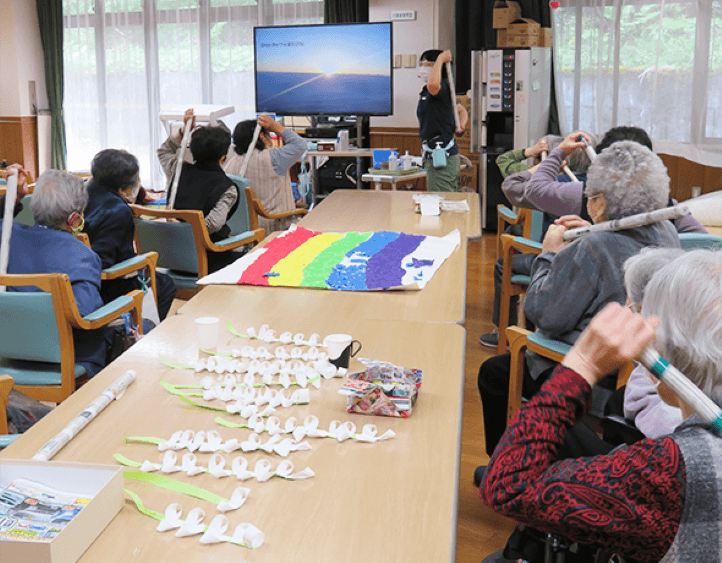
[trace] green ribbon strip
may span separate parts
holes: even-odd
[[[143,514],[150,517],[160,521],[164,519],[164,515],[146,508],[143,503],[139,496],[132,491],[128,489],[124,489],[125,493],[127,493],[135,504],[139,511]]]
[[[128,494],[130,498],[135,504],[138,510],[143,514],[159,521],[166,519],[164,515],[146,508],[139,496],[129,489],[124,489],[124,492]],[[225,542],[251,549],[245,542],[235,542],[230,539]],[[208,530],[209,526],[206,526],[203,531],[204,534]]]
[[[232,357],[232,353],[221,353],[209,351],[199,346],[199,350],[209,355],[214,356]]]
[[[142,464],[126,458],[120,454],[114,454],[114,458],[122,465],[132,467],[139,468],[143,465]]]
[[[209,502],[216,505],[222,502],[231,502],[221,497],[204,489],[183,483],[165,476],[137,471],[124,471],[124,479],[135,480],[148,483],[171,491],[176,492],[195,498]]]
[[[153,444],[158,445],[167,441],[161,438],[151,437],[128,437],[124,439],[126,443],[131,443],[135,442]]]
[[[225,420],[218,416],[215,420],[216,423],[222,426],[229,428],[238,429],[245,428],[250,429],[251,427],[246,424],[239,424],[230,422]]]
[[[249,336],[241,334],[234,329],[230,322],[231,321],[226,321],[226,326],[230,332],[234,335],[239,338],[250,338]]]
[[[195,369],[195,366],[180,366],[172,364],[164,359],[161,355],[159,357],[162,363],[171,368],[178,369]]]

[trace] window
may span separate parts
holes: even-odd
[[[156,189],[165,188],[165,179],[154,152],[166,137],[158,116],[160,111],[170,106],[208,104],[237,106],[237,112],[225,122],[230,126],[254,112],[253,27],[257,25],[279,25],[301,23],[323,23],[323,0],[63,0],[65,85],[64,105],[68,152],[68,169],[73,170],[88,170],[93,156],[103,148],[124,148],[139,157],[143,184]]]
[[[555,73],[562,130],[567,131],[581,129],[600,134],[617,125],[634,125],[648,130],[657,151],[686,157],[706,164],[719,166],[722,149],[722,77],[722,1],[700,2],[693,0],[629,0],[622,2],[611,0],[569,0],[553,12],[555,32]]]

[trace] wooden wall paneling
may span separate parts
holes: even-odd
[[[692,187],[702,187],[702,194],[722,190],[722,168],[706,166],[677,156],[659,154],[660,157],[667,168],[670,179],[670,193],[673,198],[682,201],[692,198]]]
[[[5,159],[9,164],[20,163],[31,175],[33,180],[37,179],[38,161],[38,149],[37,118],[33,116],[14,117],[10,116],[0,117],[0,160]]]
[[[418,128],[395,128],[373,127],[370,130],[370,148],[392,148],[398,151],[401,157],[408,151],[410,155],[416,156],[420,156],[422,148],[420,139],[418,135]],[[426,191],[426,179],[423,178],[415,181],[415,190],[420,191]]]

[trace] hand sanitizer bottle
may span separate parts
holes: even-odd
[[[392,153],[389,157],[388,162],[390,171],[394,171],[398,169],[398,160],[395,154]]]
[[[402,170],[410,170],[412,167],[412,159],[411,154],[410,156],[407,150],[405,154],[402,158]]]

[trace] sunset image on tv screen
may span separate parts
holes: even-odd
[[[277,113],[281,115],[300,114],[360,114],[387,115],[391,113],[392,85],[391,68],[391,27],[389,23],[376,24],[255,28],[256,86],[257,111]]]

